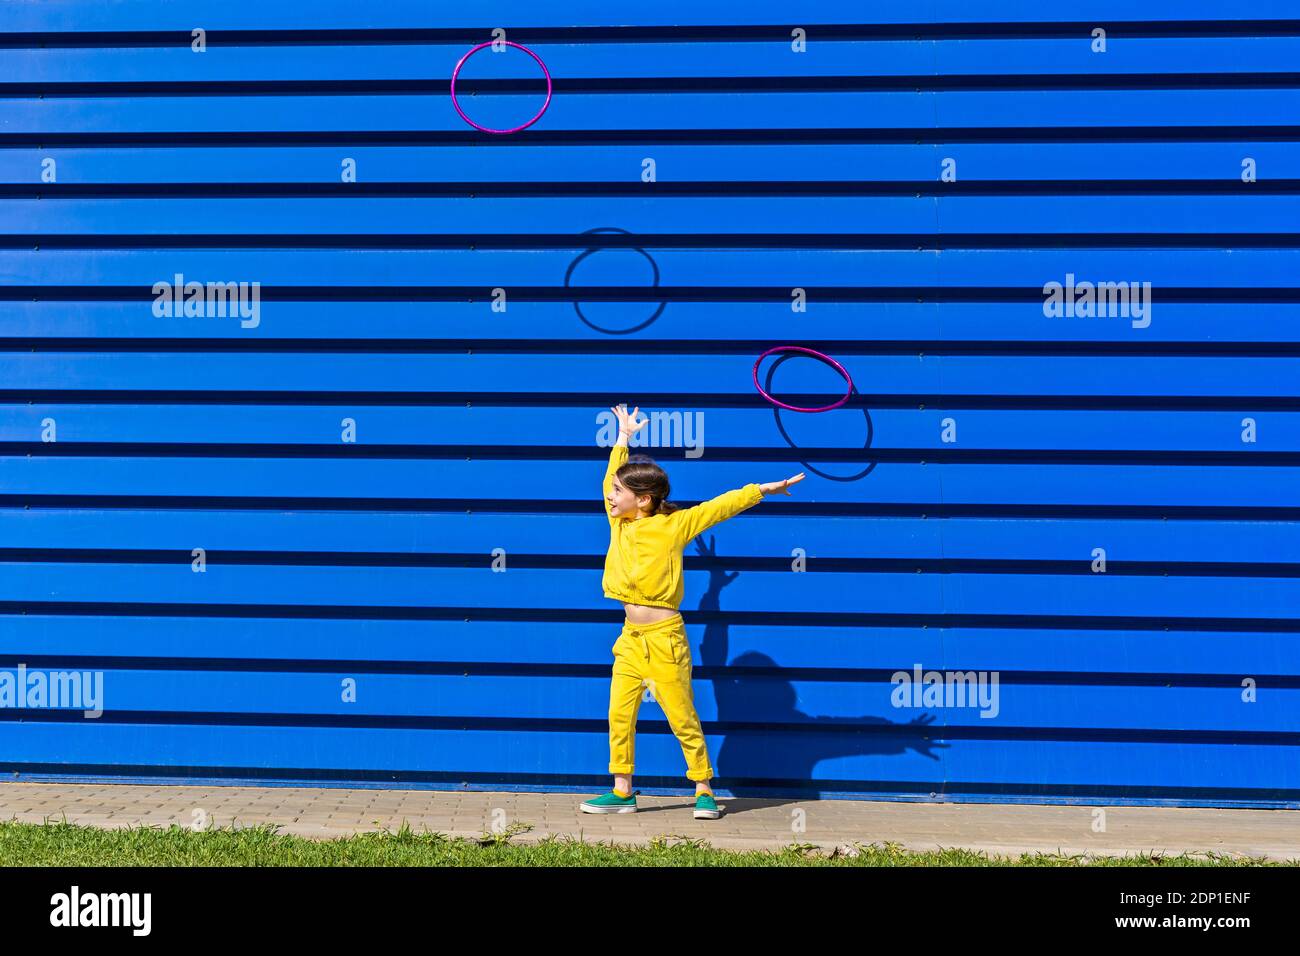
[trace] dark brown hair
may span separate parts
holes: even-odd
[[[670,484],[667,474],[647,455],[631,455],[626,463],[617,470],[616,476],[621,484],[636,495],[650,495],[652,499],[649,515],[668,514],[678,510],[679,506],[666,500],[670,492]]]

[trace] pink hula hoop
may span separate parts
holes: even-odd
[[[774,347],[762,353],[755,362],[753,369],[753,380],[756,388],[768,401],[780,407],[799,412],[822,412],[832,410],[844,404],[852,394],[853,384],[848,371],[839,363],[827,355],[815,350],[798,346],[788,345]],[[848,388],[844,396],[836,402],[826,406],[809,408],[790,405],[775,398],[763,389],[758,380],[758,370],[762,359],[771,354],[784,351],[795,351],[805,353],[831,365],[845,378]]]
[[[451,100],[456,111],[465,122],[481,131],[497,134],[508,134],[520,131],[530,126],[540,118],[548,107],[552,94],[552,79],[543,61],[532,50],[511,41],[501,41],[507,46],[515,47],[525,52],[538,62],[545,76],[547,87],[546,99],[538,113],[527,122],[519,126],[507,129],[494,129],[483,126],[470,119],[460,107],[456,96],[455,87],[458,75],[466,61],[477,51],[492,45],[495,41],[487,41],[475,46],[462,56],[454,68],[450,85]]]

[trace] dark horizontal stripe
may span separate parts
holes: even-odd
[[[1300,86],[1300,72],[1087,73],[955,74],[803,76],[670,76],[552,77],[551,89],[558,94],[713,92],[760,93],[890,91],[1000,91],[1206,89],[1274,89]],[[240,96],[421,95],[450,92],[450,76],[428,79],[170,80],[98,81],[0,81],[0,97],[114,97]],[[534,79],[458,79],[458,95],[507,95],[546,92],[541,73]]]
[[[0,455],[50,458],[97,457],[359,460],[571,460],[579,450],[568,446],[521,446],[438,444],[421,445],[345,442],[326,443],[288,442],[283,443],[98,441],[0,441]],[[711,461],[821,462],[939,464],[1098,464],[1191,466],[1222,465],[1235,466],[1300,465],[1300,451],[1238,450],[1014,449],[935,447],[931,448],[772,448],[710,447]],[[658,460],[685,459],[688,448],[653,447]]]
[[[555,391],[534,393],[500,392],[318,391],[285,390],[71,389],[0,389],[0,402],[12,403],[137,405],[144,404],[307,406],[348,404],[387,407],[535,407],[588,406],[604,399],[587,393]],[[842,406],[847,409],[975,409],[994,410],[1293,411],[1300,410],[1300,396],[1000,395],[905,393],[886,395],[855,393]],[[753,394],[639,392],[646,407],[739,408],[769,407]],[[787,403],[809,406],[825,400],[825,393],[782,392]],[[633,341],[620,345],[636,352]],[[484,352],[500,351],[495,345]]]
[[[1000,614],[832,612],[801,611],[696,611],[692,618],[702,625],[718,623],[810,627],[823,626],[1028,629],[1037,630],[1186,630],[1243,633],[1300,633],[1300,618],[1245,618],[1109,615],[1022,615]],[[0,614],[26,614],[173,617],[362,620],[554,621],[602,623],[623,622],[621,612],[569,609],[499,608],[381,605],[228,603],[49,601],[0,601]]]
[[[778,302],[789,305],[790,286],[510,286],[509,295],[515,301],[589,302],[599,301],[634,302]],[[853,302],[1042,302],[1045,296],[1041,287],[993,286],[804,286],[810,300]],[[492,286],[433,286],[381,285],[299,286],[264,284],[259,286],[260,301],[419,301],[492,302]],[[0,286],[0,301],[153,301],[157,298],[150,285],[10,285]],[[1300,303],[1300,286],[1254,287],[1160,286],[1160,300],[1165,303]],[[1092,318],[1088,321],[1105,322],[1106,318]]]
[[[1059,742],[1144,743],[1198,745],[1300,746],[1300,732],[1280,731],[1162,730],[1130,728],[1086,728],[966,726],[909,723],[904,719],[899,722],[837,721],[833,726],[821,722],[705,721],[702,725],[708,734],[817,735],[831,734],[932,741],[978,740]],[[609,733],[606,718],[542,718],[462,716],[421,716],[409,715],[143,711],[106,710],[93,720],[95,725],[118,724],[166,726],[241,726],[404,730],[507,731],[519,733]],[[87,723],[81,709],[24,708],[0,707],[0,721],[31,723]],[[666,720],[643,719],[638,725],[638,733],[673,734]],[[780,748],[779,740],[770,745]]]
[[[0,494],[0,507],[67,509],[72,508],[117,509],[266,511],[309,510],[327,513],[368,512],[420,513],[573,514],[592,515],[593,507],[590,501],[565,502],[549,500],[543,503],[492,499],[459,499],[437,498],[267,496],[51,494]],[[1300,506],[1232,506],[1164,504],[1142,505],[1044,504],[1003,503],[985,504],[844,502],[840,503],[770,502],[753,517],[760,519],[765,515],[813,517],[1028,518],[1077,518],[1266,521],[1300,521]]]
[[[447,354],[608,355],[608,341],[601,339],[550,339],[304,338],[251,338],[76,336],[45,337],[0,335],[0,352],[70,353],[87,352],[97,353],[388,354]],[[1103,341],[880,339],[800,339],[806,346],[834,356],[926,355],[1160,357],[1300,357],[1300,341]],[[619,355],[758,355],[771,346],[768,340],[639,339],[619,342]],[[858,394],[845,403],[851,407],[869,404],[865,397]],[[10,391],[0,389],[0,401]],[[348,402],[355,402],[355,393],[349,393]],[[878,403],[874,396],[869,401],[874,408]]]
[[[1087,39],[1094,28],[1103,28],[1109,37],[1259,37],[1300,35],[1300,19],[1278,19],[1037,21],[948,23],[875,23],[809,24],[808,36],[817,42],[841,40],[1068,38]],[[491,33],[494,23],[485,23],[478,27],[414,28],[213,29],[205,34],[209,46],[266,46],[478,43]],[[791,41],[791,25],[716,24],[710,25],[649,26],[645,25],[610,26],[514,27],[510,32],[517,42],[569,42],[696,41],[711,43],[723,41]],[[8,31],[0,34],[0,48],[29,48],[191,46],[190,30],[74,31],[40,31]]]
[[[1300,232],[1166,233],[1102,233],[1069,231],[1057,233],[1026,232],[980,233],[648,233],[618,236],[618,241],[591,243],[586,236],[563,233],[282,233],[0,234],[0,248],[120,249],[125,248],[166,249],[195,248],[236,249],[248,248],[409,249],[576,249],[601,248],[727,249],[746,248],[875,250],[880,249],[976,249],[1211,248],[1292,248],[1300,246]]]
[[[932,180],[778,180],[704,180],[677,182],[566,182],[544,181],[483,182],[461,181],[324,182],[32,183],[0,183],[0,198],[126,198],[130,197],[187,198],[311,197],[356,198],[394,196],[406,198],[543,197],[566,196],[629,196],[639,198],[662,196],[915,196],[1118,195],[1230,195],[1289,194],[1300,192],[1300,178],[1263,179],[1248,184],[1233,176],[1220,179],[1196,179],[960,180],[952,183]],[[623,234],[587,234],[584,239],[591,248],[625,241]]]
[[[1300,124],[1222,125],[999,127],[828,128],[816,129],[651,129],[523,130],[507,137],[474,130],[378,130],[126,132],[84,132],[51,130],[0,134],[0,147],[184,146],[188,145],[257,146],[328,145],[332,146],[474,144],[506,148],[542,145],[590,145],[623,143],[640,145],[813,144],[856,143],[905,144],[1011,142],[1243,142],[1300,140]]]
[[[609,664],[514,663],[478,661],[422,661],[282,659],[52,655],[46,649],[40,653],[6,652],[0,659],[0,670],[15,668],[20,661],[30,670],[107,670],[202,671],[276,673],[381,674],[419,676],[501,676],[547,678],[609,678]],[[1037,671],[998,670],[999,685],[1214,688],[1241,689],[1242,674]],[[895,668],[853,668],[711,666],[696,661],[692,670],[695,680],[759,680],[844,683],[889,683],[897,671],[913,674],[913,663],[903,662]],[[1250,674],[1260,689],[1300,689],[1300,675]],[[947,667],[948,673],[976,668]]]
[[[943,796],[983,797],[998,796],[1009,797],[1018,803],[1025,803],[1034,798],[1050,803],[1066,799],[1082,802],[1119,799],[1136,803],[1158,801],[1163,805],[1171,803],[1210,803],[1217,807],[1236,805],[1287,804],[1300,810],[1300,789],[1274,788],[1198,787],[1163,785],[1117,785],[1082,783],[1054,783],[986,782],[972,781],[959,783],[945,783],[940,790]]]
[[[213,565],[274,566],[489,568],[497,558],[485,553],[250,550],[205,549],[205,560]],[[820,557],[808,561],[807,571],[814,573],[856,573],[1029,574],[1094,576],[1091,557],[1075,559],[840,558]],[[1176,561],[1107,560],[1104,576],[1242,577],[1300,577],[1300,562]],[[71,548],[32,548],[0,547],[0,562],[131,564],[192,564],[191,549]],[[567,569],[603,569],[604,556],[595,554],[545,554],[513,552],[508,559],[512,568]],[[684,566],[689,570],[789,571],[789,557],[746,557],[708,558],[685,555]]]

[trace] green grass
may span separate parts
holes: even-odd
[[[929,852],[910,852],[893,843],[857,845],[857,856],[837,855],[810,844],[793,843],[780,851],[731,851],[714,849],[705,841],[686,838],[660,839],[647,846],[627,846],[551,836],[535,842],[519,842],[514,838],[532,828],[518,822],[499,834],[486,832],[477,839],[411,831],[409,826],[325,840],[276,833],[274,824],[197,832],[180,826],[103,829],[64,822],[28,823],[0,820],[0,865],[15,866],[892,866],[1135,866],[1148,867],[1289,865],[1212,853],[1091,858],[1074,855],[1027,854],[1014,858],[988,856],[979,852],[957,849]]]

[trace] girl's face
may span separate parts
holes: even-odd
[[[623,517],[634,519],[639,515],[640,506],[649,507],[651,499],[649,495],[642,495],[639,502],[636,494],[621,484],[617,477],[613,477],[611,484],[611,492],[607,497],[610,517]]]

